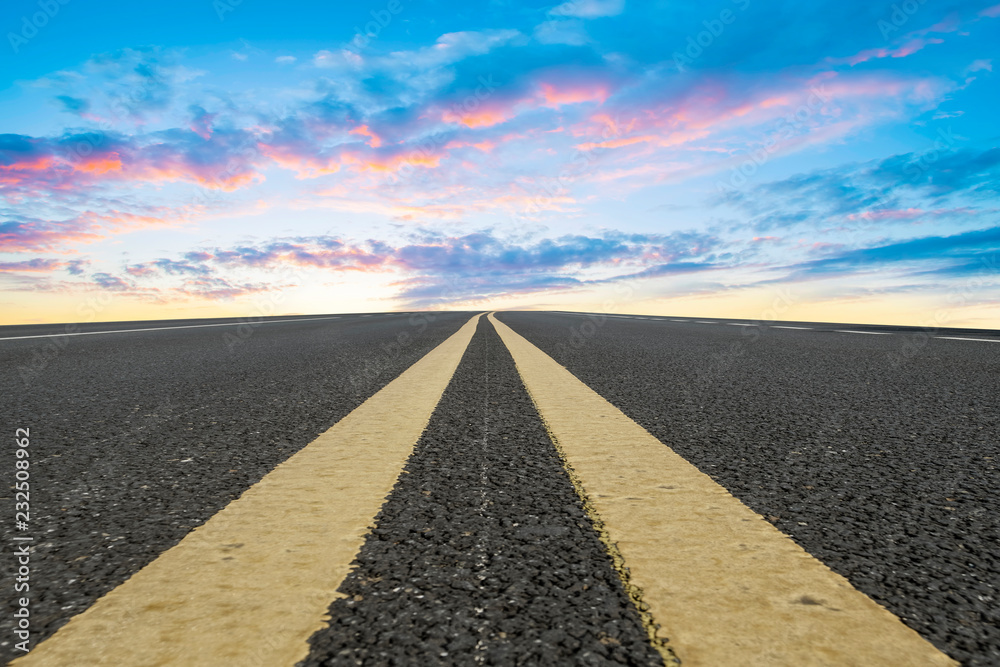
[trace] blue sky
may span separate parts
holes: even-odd
[[[454,308],[545,308],[768,319],[825,320],[1000,328],[1000,206],[999,88],[995,79],[1000,5],[988,2],[774,2],[735,0],[686,4],[621,0],[461,3],[395,0],[350,4],[213,0],[153,5],[47,0],[7,4],[0,19],[0,293],[5,323]]]

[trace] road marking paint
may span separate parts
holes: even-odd
[[[754,323],[725,323],[731,326],[739,326],[748,327],[759,326],[758,324]]]
[[[857,334],[870,335],[892,335],[891,332],[862,331],[850,330],[835,330],[836,332],[845,333]]]
[[[696,321],[696,323],[714,324],[718,323],[715,321]]]
[[[668,640],[668,646],[685,666],[712,665],[951,665],[955,664],[901,621],[861,593],[705,475],[643,429],[532,344],[490,315],[490,319],[511,353],[525,385],[573,477],[577,479],[629,573],[629,581],[641,591],[641,602]]]
[[[957,337],[941,336],[937,336],[934,338],[952,340],[974,341],[983,342],[1000,343],[1000,339],[983,339],[977,338]]]
[[[186,325],[170,327],[163,327],[87,332],[61,333],[0,338],[0,340],[16,340],[23,339],[89,335],[138,332],[210,327],[247,325],[254,326],[277,323],[338,319],[342,316],[334,316],[330,317],[304,318],[280,320],[256,321],[244,321],[224,323],[196,325]]]
[[[675,322],[687,322],[690,320],[682,319],[672,319],[668,321]]]
[[[799,330],[813,330],[813,328],[811,327],[786,326],[781,325],[772,325],[772,328],[786,329]]]
[[[362,543],[370,525],[391,490],[455,370],[476,329],[479,315],[307,446],[281,464],[240,497],[112,591],[13,664],[20,666],[50,665],[294,665],[308,655],[307,639],[324,625],[324,616]]]

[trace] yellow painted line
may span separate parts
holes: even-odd
[[[817,665],[912,666],[956,664],[889,612],[858,591],[791,540],[573,376],[569,371],[491,315],[490,319],[513,356],[524,383],[568,467],[628,570],[630,583],[640,590],[640,606],[660,627],[659,635],[684,666],[802,666]]]
[[[370,525],[398,477],[475,332],[479,315],[364,403],[163,554],[13,664],[19,666],[108,665],[149,666],[292,665],[308,656],[307,639],[324,625],[323,618],[362,543]]]

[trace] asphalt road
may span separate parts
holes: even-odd
[[[31,429],[31,530],[35,545],[31,556],[32,642],[37,643],[178,541],[457,330],[472,313],[416,315],[361,315],[285,322],[216,320],[89,324],[73,331],[113,331],[169,327],[188,327],[101,335],[67,335],[67,326],[0,327],[0,338],[41,334],[47,337],[0,341],[0,412],[10,445],[2,448],[3,551],[9,552],[13,533],[14,429]],[[0,661],[12,658],[12,615],[18,594],[13,591],[14,559],[4,557],[0,641]]]
[[[560,665],[663,665],[660,655],[647,643],[646,634],[520,380],[510,354],[484,317],[459,367],[358,558],[358,566],[340,588],[348,597],[330,607],[331,625],[311,638],[312,652],[303,665]]]
[[[1000,446],[1000,343],[941,339],[937,335],[997,340],[997,331],[927,331],[912,328],[793,324],[804,328],[741,327],[722,320],[502,312],[499,318],[570,370],[575,375],[805,548],[948,654],[968,665],[1000,665]]]
[[[734,326],[748,322],[504,312],[499,317],[669,446],[951,656],[969,665],[1000,664],[1000,501],[995,492],[1000,484],[1000,345],[998,333],[776,322],[793,328]],[[1,413],[12,440],[16,428],[31,428],[32,640],[38,642],[159,555],[466,323],[471,313],[313,316],[295,321],[182,321],[0,328]],[[348,597],[332,602],[329,626],[313,636],[307,664],[621,664],[660,664],[518,378],[508,353],[484,319],[341,590]],[[11,658],[12,559],[4,558],[0,658]],[[3,457],[4,548],[11,544],[14,458],[10,446]]]

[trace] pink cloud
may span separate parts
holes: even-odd
[[[639,136],[627,137],[598,142],[587,142],[576,145],[576,149],[583,151],[589,151],[598,148],[617,148],[631,145],[639,143],[648,143],[658,141],[658,137],[654,135],[643,135]]]
[[[602,104],[609,98],[609,90],[605,84],[597,83],[573,84],[560,86],[556,84],[542,83],[539,85],[541,101],[539,105],[553,109],[557,109],[565,105],[585,103],[589,102]]]
[[[491,108],[479,109],[471,111],[452,109],[446,110],[441,117],[444,122],[461,124],[469,128],[478,128],[489,127],[506,122],[516,115],[512,108],[504,108],[496,105]]]
[[[429,168],[434,168],[438,167],[445,154],[424,150],[412,149],[391,153],[365,155],[358,153],[345,153],[341,159],[345,163],[360,171],[389,172],[396,172],[405,166]]]
[[[190,140],[193,135],[182,136],[174,141],[141,142],[135,138],[83,134],[59,139],[37,138],[12,135],[0,148],[0,185],[10,197],[22,194],[34,195],[46,191],[77,191],[90,186],[119,182],[145,182],[184,181],[194,183],[206,188],[231,191],[264,178],[255,169],[251,160],[232,156],[232,147],[225,142]]]
[[[991,18],[995,18],[1000,17],[1000,4],[998,4],[982,10],[979,14],[981,16]]]
[[[340,163],[334,158],[303,154],[294,147],[259,143],[258,147],[261,152],[282,168],[295,172],[298,179],[309,179],[338,172],[341,168]]]
[[[853,56],[840,59],[831,58],[827,60],[832,63],[845,63],[853,66],[874,59],[879,59],[888,57],[895,58],[903,58],[918,52],[930,44],[941,44],[944,40],[937,38],[914,37],[899,47],[893,48],[882,47],[864,50]]]
[[[907,220],[919,217],[927,213],[924,210],[915,208],[908,208],[906,209],[888,209],[873,211],[868,211],[858,214],[849,214],[846,219],[853,221],[858,220]]]
[[[377,148],[382,146],[382,139],[372,131],[369,129],[368,125],[361,125],[351,130],[349,134],[361,135],[369,138],[368,144],[373,148]]]
[[[11,273],[50,273],[57,270],[72,267],[73,263],[51,259],[41,258],[35,258],[35,259],[11,262],[0,262],[0,272]]]
[[[96,241],[104,238],[98,227],[83,220],[77,219],[64,222],[33,221],[19,221],[11,220],[0,223],[0,251],[8,253],[37,252],[63,252],[64,248]]]

